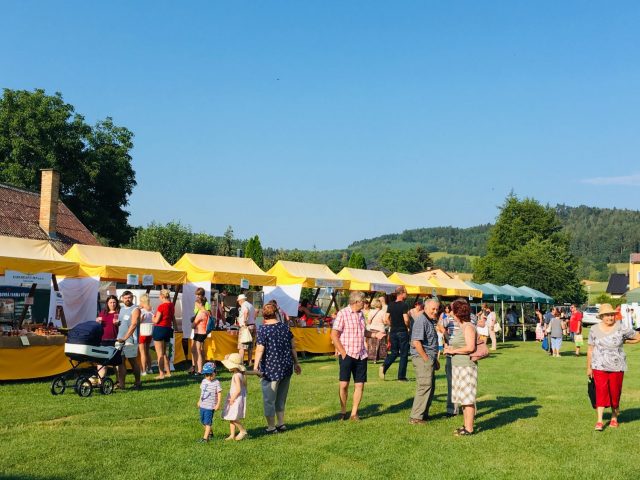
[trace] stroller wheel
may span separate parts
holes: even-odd
[[[105,395],[109,395],[113,392],[114,388],[114,383],[112,379],[107,377],[103,379],[101,384],[100,387],[100,392]]]
[[[53,381],[51,385],[51,393],[54,395],[58,395],[63,394],[66,388],[66,386],[64,376],[57,376]]]
[[[77,392],[80,397],[89,397],[92,393],[93,387],[91,382],[87,377],[82,377],[78,380],[77,384]]]

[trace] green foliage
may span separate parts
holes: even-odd
[[[128,224],[129,212],[125,210],[135,183],[135,173],[132,168],[130,152],[133,147],[133,133],[123,127],[117,127],[109,117],[96,123],[93,127],[86,124],[83,116],[76,113],[73,106],[64,102],[61,94],[47,95],[44,90],[38,89],[33,91],[4,89],[3,95],[0,99],[0,181],[22,188],[38,192],[40,185],[40,169],[55,168],[60,174],[60,189],[61,199],[90,230],[113,245],[125,244],[133,233]]]
[[[262,246],[258,235],[256,235],[247,241],[244,251],[244,257],[253,259],[256,264],[262,269],[264,265],[264,255]]]
[[[232,227],[228,226],[225,232],[220,246],[219,255],[226,256],[234,256],[236,252],[234,250],[234,232]]]
[[[362,269],[366,269],[367,267],[366,261],[364,257],[361,253],[356,251],[352,253],[349,259],[347,267],[351,268]]]
[[[170,222],[165,225],[155,223],[151,223],[147,227],[139,228],[134,236],[126,246],[133,249],[160,252],[169,263],[173,264],[186,253],[195,253],[213,255],[217,254],[218,240],[213,236],[202,233],[192,233],[191,228],[187,226],[183,226],[180,222]]]
[[[517,286],[526,285],[548,294],[555,298],[557,302],[570,302],[583,303],[586,296],[579,281],[577,273],[577,262],[569,250],[569,241],[567,236],[560,231],[560,227],[554,211],[548,207],[544,207],[532,199],[519,200],[515,195],[509,195],[502,207],[496,223],[490,234],[487,255],[477,260],[474,265],[474,280],[480,282],[490,282],[500,285],[508,283]]]
[[[602,293],[596,297],[593,303],[597,304],[601,304],[606,303],[611,304],[614,308],[625,303],[626,301],[625,297],[618,298],[614,298],[606,293]]]
[[[471,272],[473,269],[472,263],[467,257],[463,256],[455,255],[449,256],[444,256],[434,261],[434,266],[443,270],[451,272]]]

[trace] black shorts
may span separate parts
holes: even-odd
[[[194,334],[194,338],[193,339],[194,341],[204,343],[207,337],[207,334]]]
[[[352,375],[353,377],[354,383],[366,383],[367,379],[367,357],[360,359],[353,358],[347,355],[344,359],[339,355],[339,361],[340,367],[339,380],[342,382],[349,382]]]
[[[152,331],[153,341],[159,341],[170,342],[173,337],[173,329],[170,327],[159,326],[155,325]]]

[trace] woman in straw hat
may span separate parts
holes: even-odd
[[[602,431],[604,427],[603,422],[603,415],[605,408],[611,407],[612,411],[609,427],[618,428],[619,404],[624,374],[627,369],[626,358],[623,348],[623,343],[640,343],[640,334],[632,329],[615,320],[615,311],[610,304],[602,304],[598,313],[601,323],[594,325],[590,330],[588,342],[587,361],[587,376],[593,379],[595,384],[597,419],[595,426],[595,431]]]

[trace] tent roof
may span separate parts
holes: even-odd
[[[521,291],[517,288],[508,284],[506,284],[500,287],[510,295],[509,300],[519,302],[532,302],[532,297],[525,292]]]
[[[532,298],[535,302],[542,303],[551,304],[555,303],[554,299],[548,295],[544,293],[530,287],[526,286],[522,286],[517,288],[524,293],[530,293]]]
[[[438,286],[445,288],[447,292],[445,296],[457,296],[482,298],[483,292],[479,289],[469,287],[466,283],[461,280],[453,278],[441,270],[437,269],[412,275],[415,277],[428,280]]]
[[[174,266],[178,269],[183,270],[187,272],[187,279],[192,282],[205,281],[215,284],[236,285],[240,285],[241,280],[248,280],[251,286],[276,286],[276,276],[266,273],[250,258],[219,256],[196,254],[189,253],[183,255]]]
[[[187,278],[185,272],[178,270],[170,265],[159,252],[155,252],[120,248],[82,245],[76,244],[65,255],[65,259],[80,263],[80,272],[86,276],[99,276],[101,280],[125,282],[128,274],[147,275],[153,275],[153,283],[157,285],[164,284],[183,284]]]
[[[277,280],[277,285],[285,285],[300,284],[304,287],[311,288],[326,287],[341,288],[348,289],[349,282],[340,278],[326,265],[279,260],[267,273],[276,276]]]
[[[391,281],[405,286],[408,294],[425,295],[430,295],[435,296],[442,295],[446,295],[447,289],[434,284],[427,279],[415,277],[414,275],[396,272],[388,277]]]
[[[4,275],[5,270],[14,270],[25,274],[46,273],[50,273],[65,276],[78,276],[78,264],[68,260],[58,253],[47,240],[36,240],[20,238],[8,236],[0,236],[0,274]]]
[[[474,282],[470,281],[464,282],[471,287],[477,289],[481,290],[483,294],[482,297],[483,301],[495,302],[503,300],[507,300],[511,297],[494,286],[490,284],[478,284]]]
[[[386,277],[384,273],[380,271],[359,269],[345,267],[338,273],[338,277],[350,281],[350,290],[359,290],[371,292],[374,291],[378,291],[388,293],[393,293],[399,284],[394,282]]]

